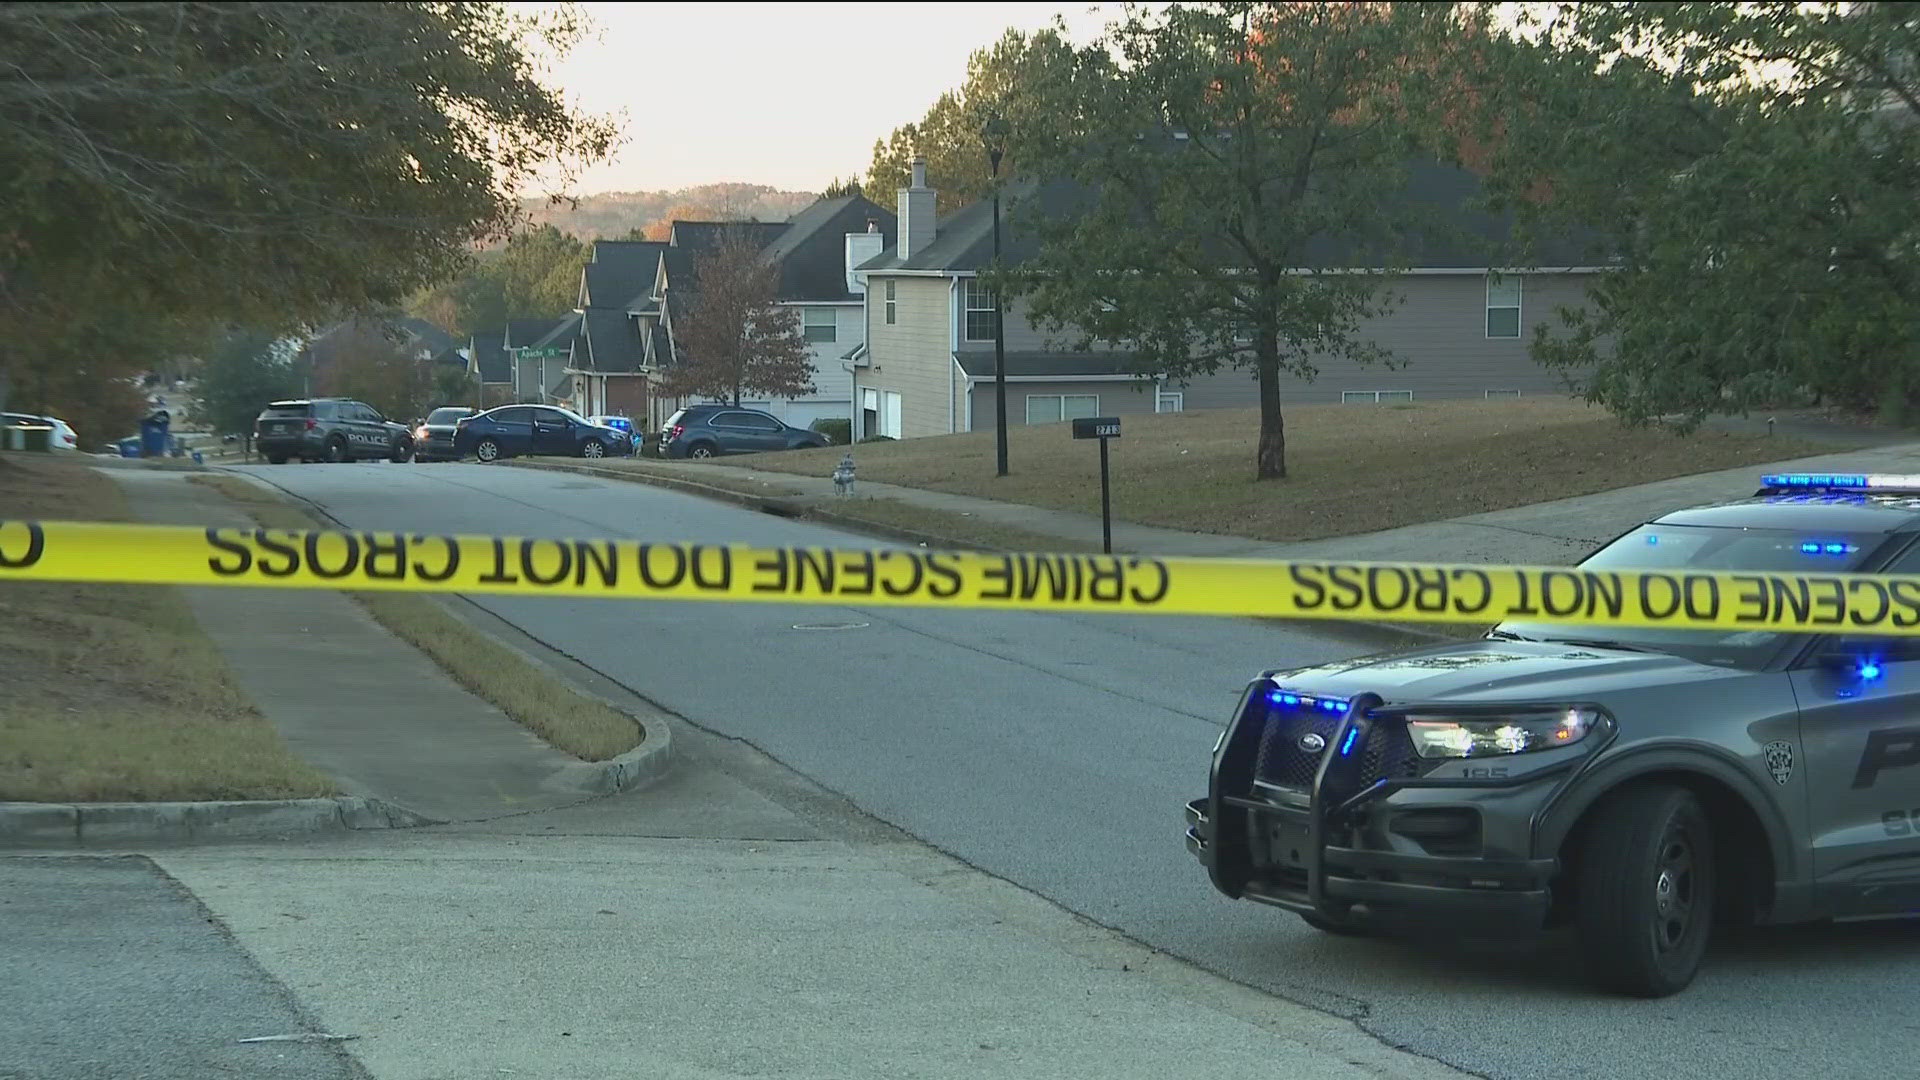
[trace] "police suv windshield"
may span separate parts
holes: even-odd
[[[1831,572],[1856,570],[1884,537],[1878,535],[1831,533],[1815,535],[1793,530],[1647,524],[1624,535],[1579,563],[1582,568],[1615,570]],[[1762,665],[1785,636],[1772,631],[1738,631],[1516,622],[1499,623],[1494,636],[1549,641],[1605,642],[1669,653],[1708,663],[1745,667]]]

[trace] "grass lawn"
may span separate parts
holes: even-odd
[[[555,747],[586,761],[607,760],[638,747],[645,733],[638,721],[598,700],[582,695],[531,661],[455,616],[433,597],[417,594],[378,592],[349,592],[385,628],[427,654],[461,686],[496,707]],[[297,530],[338,527],[311,517],[305,510],[259,486],[235,476],[209,473],[192,476],[192,481],[213,488],[245,510],[266,528]]]
[[[1782,436],[1702,430],[1688,437],[1653,429],[1626,430],[1600,409],[1558,398],[1400,405],[1322,405],[1289,407],[1286,416],[1289,478],[1259,483],[1251,479],[1259,416],[1253,408],[1124,417],[1122,437],[1111,442],[1114,518],[1193,531],[1284,541],[1348,535],[1502,509],[1695,473],[1815,454],[1832,448]],[[1095,442],[1071,440],[1069,424],[1009,429],[1009,477],[995,478],[993,431],[855,446],[859,479],[1099,514],[1098,455]],[[828,476],[847,448],[720,457],[717,465]]]
[[[17,582],[0,584],[0,801],[87,802],[297,798],[336,794],[333,782],[289,752],[272,725],[233,684],[224,662],[174,587]],[[132,521],[120,490],[109,478],[77,462],[11,453],[0,457],[0,518]]]

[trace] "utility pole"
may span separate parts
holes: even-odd
[[[994,291],[995,339],[996,444],[997,476],[1008,476],[1008,426],[1006,390],[1003,290],[996,286]],[[989,159],[993,181],[992,209],[993,263],[995,271],[999,271],[1001,259],[1000,195],[998,179],[1008,128],[1007,122],[996,113],[990,116],[984,124],[982,133]]]

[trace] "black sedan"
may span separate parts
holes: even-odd
[[[631,436],[615,428],[597,425],[569,410],[545,405],[509,405],[491,409],[458,421],[453,444],[457,457],[471,456],[485,463],[516,456],[569,456],[593,458],[632,455]]]
[[[455,451],[455,436],[459,421],[477,415],[479,410],[464,406],[443,406],[432,410],[414,431],[415,461],[457,461],[460,455]]]

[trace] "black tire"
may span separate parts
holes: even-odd
[[[582,444],[581,453],[582,458],[604,458],[608,452],[606,447],[599,439],[588,439]]]
[[[497,461],[501,456],[499,444],[491,438],[483,438],[475,446],[475,458],[482,463],[491,463]]]
[[[1606,990],[1630,996],[1653,998],[1673,995],[1692,983],[1709,942],[1715,906],[1714,850],[1710,820],[1698,800],[1688,790],[1666,784],[1629,787],[1607,798],[1591,815],[1577,857],[1575,905],[1578,935],[1592,981]]]
[[[1316,914],[1301,912],[1299,917],[1311,927],[1323,932],[1340,936],[1357,937],[1371,936],[1371,931],[1363,926],[1351,923],[1337,922]]]
[[[390,460],[395,463],[407,463],[413,459],[415,450],[412,440],[403,438],[397,441],[394,445]]]
[[[286,455],[269,455],[267,458],[268,463],[275,465],[284,464],[288,459]]]
[[[352,458],[351,453],[344,439],[336,435],[325,443],[325,462],[334,463],[350,462]]]
[[[715,456],[715,447],[709,443],[702,442],[691,445],[687,453],[688,459],[707,459]]]

